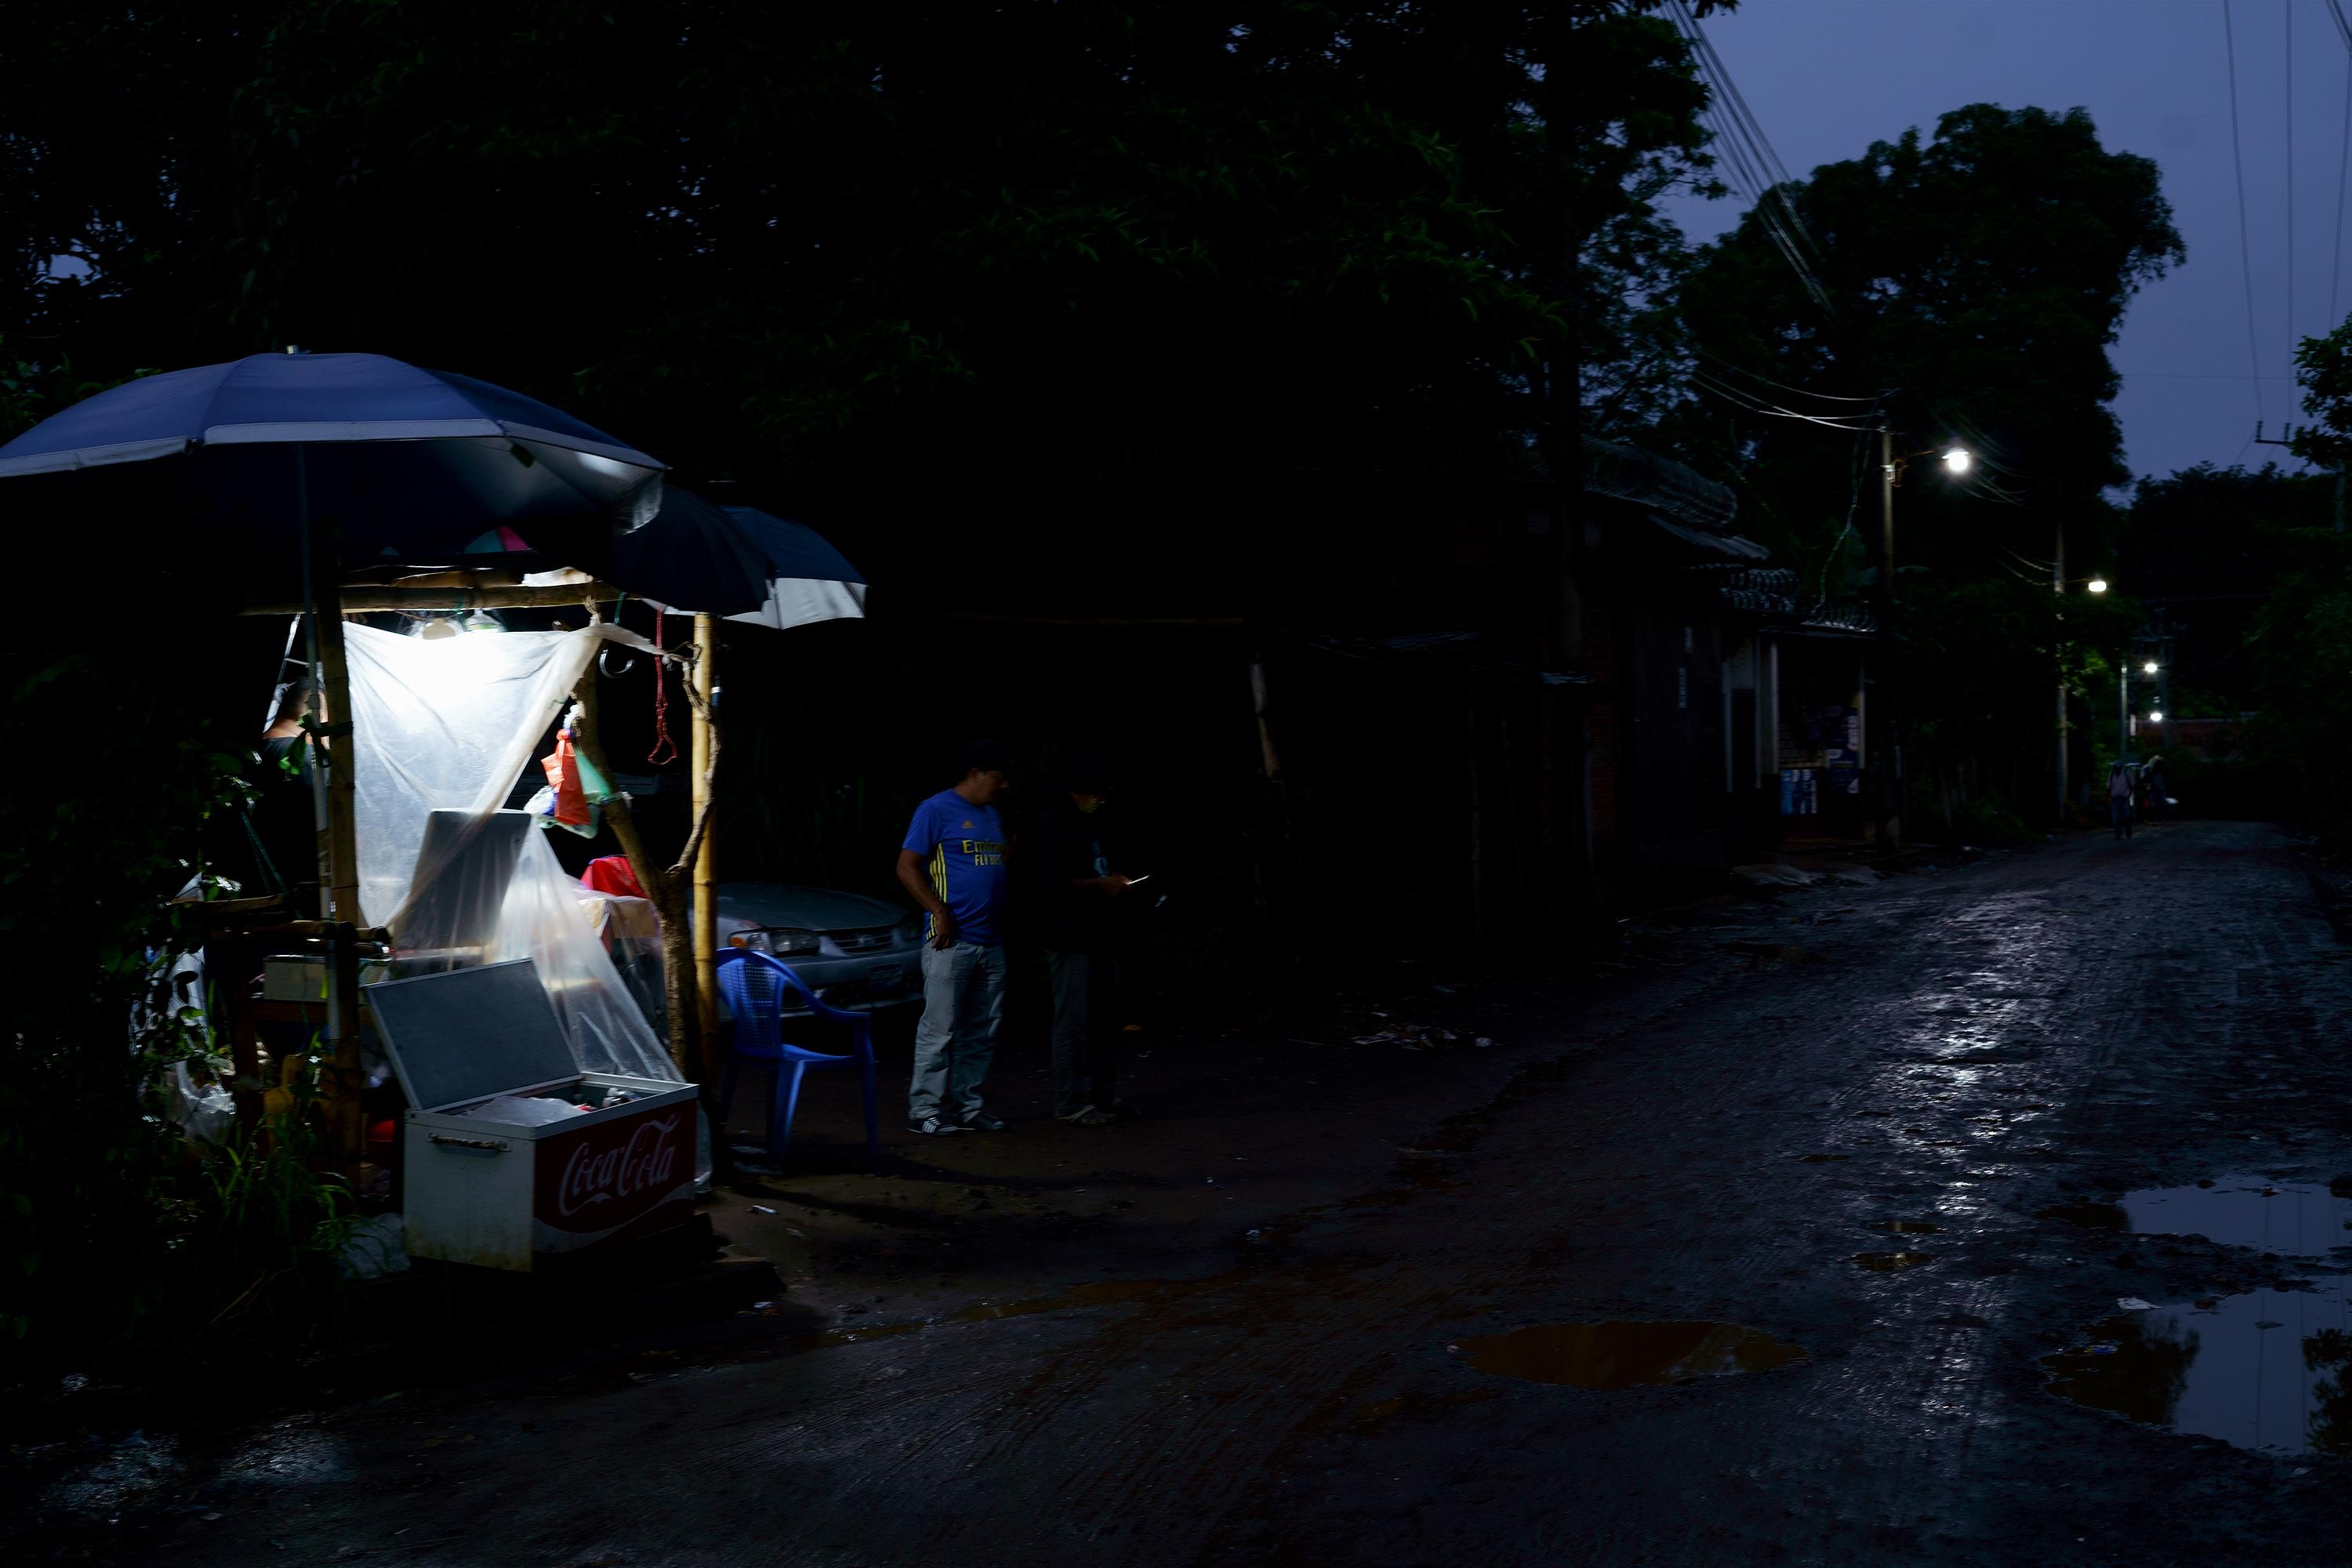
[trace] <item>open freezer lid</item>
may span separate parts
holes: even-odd
[[[581,1070],[531,960],[525,958],[372,984],[363,988],[386,1054],[414,1109],[438,1111],[506,1094],[524,1096],[577,1080]]]

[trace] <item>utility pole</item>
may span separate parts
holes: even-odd
[[[1883,610],[1891,611],[1895,584],[1894,547],[1894,500],[1896,475],[1896,464],[1892,449],[1891,429],[1883,424],[1879,429],[1882,473],[1882,533],[1880,557],[1879,586]]]
[[[1878,711],[1868,720],[1872,734],[1878,736],[1882,761],[1879,770],[1877,838],[1882,851],[1900,845],[1901,838],[1902,780],[1900,736],[1890,683],[1881,675]],[[1880,634],[1891,637],[1895,595],[1895,493],[1898,471],[1890,426],[1883,423],[1879,428],[1882,475],[1879,565]],[[1881,661],[1881,670],[1893,667],[1892,658]]]
[[[2055,692],[2055,750],[2053,773],[2055,798],[2055,822],[2063,830],[2067,819],[2069,761],[2069,718],[2063,648],[2053,649],[2058,665]],[[2063,518],[2056,524],[2053,574],[2053,594],[2060,597],[2062,615],[2065,583],[2064,531]]]

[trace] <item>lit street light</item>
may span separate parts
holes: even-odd
[[[2160,710],[2150,710],[2148,716],[2150,722],[2162,722],[2164,715]]]
[[[2158,673],[2159,667],[2158,661],[2149,659],[2143,663],[2144,673],[2152,676]]]
[[[1956,447],[1946,451],[1942,456],[1942,460],[1948,470],[1955,474],[1966,473],[1971,466],[1972,457],[1966,449]]]

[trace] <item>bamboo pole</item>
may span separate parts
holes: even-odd
[[[715,903],[715,804],[712,797],[715,765],[711,715],[718,687],[715,677],[717,616],[700,612],[695,617],[696,657],[691,674],[698,700],[693,704],[690,748],[692,818],[703,826],[692,868],[692,937],[695,984],[702,1059],[706,1065],[719,1060],[717,965],[717,923]]]
[[[327,822],[321,838],[322,921],[353,929],[364,923],[358,899],[352,705],[343,620],[331,553],[314,552],[310,619],[320,689],[313,735],[314,766],[324,772]],[[354,937],[343,934],[329,940],[325,1019],[321,1036],[320,1095],[329,1163],[356,1180],[365,1146],[361,1095],[364,1079],[360,1055],[358,953]]]
[[[620,590],[600,583],[541,586],[464,586],[433,587],[353,585],[340,590],[341,609],[348,613],[399,609],[424,610],[576,607],[584,601],[608,601],[617,597]],[[302,614],[304,606],[299,603],[277,602],[246,606],[241,613],[249,616],[284,616]],[[331,587],[320,591],[334,594]]]

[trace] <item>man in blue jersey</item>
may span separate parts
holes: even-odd
[[[982,1091],[1000,1020],[1006,972],[1001,925],[1006,884],[1005,836],[994,804],[1006,786],[1009,763],[1002,744],[979,740],[964,752],[962,782],[918,805],[898,858],[898,878],[927,913],[926,943],[921,954],[925,1006],[916,1032],[909,1102],[909,1129],[926,1136],[1002,1131],[1007,1124],[983,1111]]]

